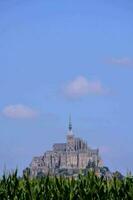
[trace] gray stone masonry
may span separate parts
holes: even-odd
[[[58,174],[58,171],[65,170],[69,170],[69,171],[73,170],[77,171],[80,170],[85,169],[91,164],[95,165],[96,167],[100,167],[101,163],[101,159],[99,155],[99,150],[97,149],[92,149],[88,147],[87,142],[80,138],[75,137],[72,131],[72,127],[71,126],[67,135],[67,139],[66,143],[58,143],[53,145],[53,149],[50,151],[45,152],[43,156],[35,157],[32,160],[30,167],[31,176],[37,176],[38,174],[42,174],[47,175],[48,173],[53,174]]]

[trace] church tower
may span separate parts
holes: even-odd
[[[71,115],[69,117],[69,124],[67,136],[67,150],[70,151],[74,151],[75,149],[75,144],[74,135],[72,130],[72,126]]]
[[[72,128],[72,126],[71,115],[69,117],[69,125],[68,130],[69,128],[68,135],[73,135]]]

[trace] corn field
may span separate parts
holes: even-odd
[[[89,172],[87,176],[80,175],[76,178],[57,177],[53,177],[49,176],[38,178],[33,178],[31,179],[28,175],[24,175],[23,179],[17,176],[17,170],[14,173],[6,175],[5,173],[0,180],[0,200],[133,200],[133,177],[125,177],[124,179],[120,180],[115,177],[109,180],[108,180],[103,177],[97,177],[93,172]]]

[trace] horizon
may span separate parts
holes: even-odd
[[[78,0],[70,1],[47,1],[39,0],[38,2],[34,0],[23,1],[15,0],[11,1],[7,0],[1,0],[0,5],[0,89],[1,93],[0,110],[0,135],[1,139],[0,150],[0,173],[1,175],[5,167],[9,170],[15,169],[17,166],[21,174],[23,169],[29,165],[33,156],[41,155],[47,150],[51,148],[53,143],[64,141],[67,130],[69,112],[72,114],[72,121],[74,134],[86,140],[89,146],[93,148],[98,147],[104,164],[112,171],[118,170],[124,174],[128,171],[133,171],[133,152],[132,143],[133,137],[132,108],[133,96],[132,86],[133,84],[133,41],[132,37],[133,33],[133,2],[130,0],[126,2],[123,0],[114,1],[110,0],[108,2],[104,0],[99,1],[91,0],[82,2]]]

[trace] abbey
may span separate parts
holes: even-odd
[[[99,153],[99,149],[91,149],[83,139],[74,136],[72,129],[72,126],[71,119],[70,117],[69,124],[69,129],[67,134],[66,143],[59,143],[53,144],[53,149],[50,151],[45,152],[44,155],[38,157],[34,157],[30,165],[30,170],[31,176],[36,176],[39,174],[43,174],[45,175],[49,173],[54,174],[59,174],[60,171],[67,170],[68,172],[74,170],[78,172],[79,170],[86,169],[86,168],[91,166],[100,167],[101,165],[101,159]]]

